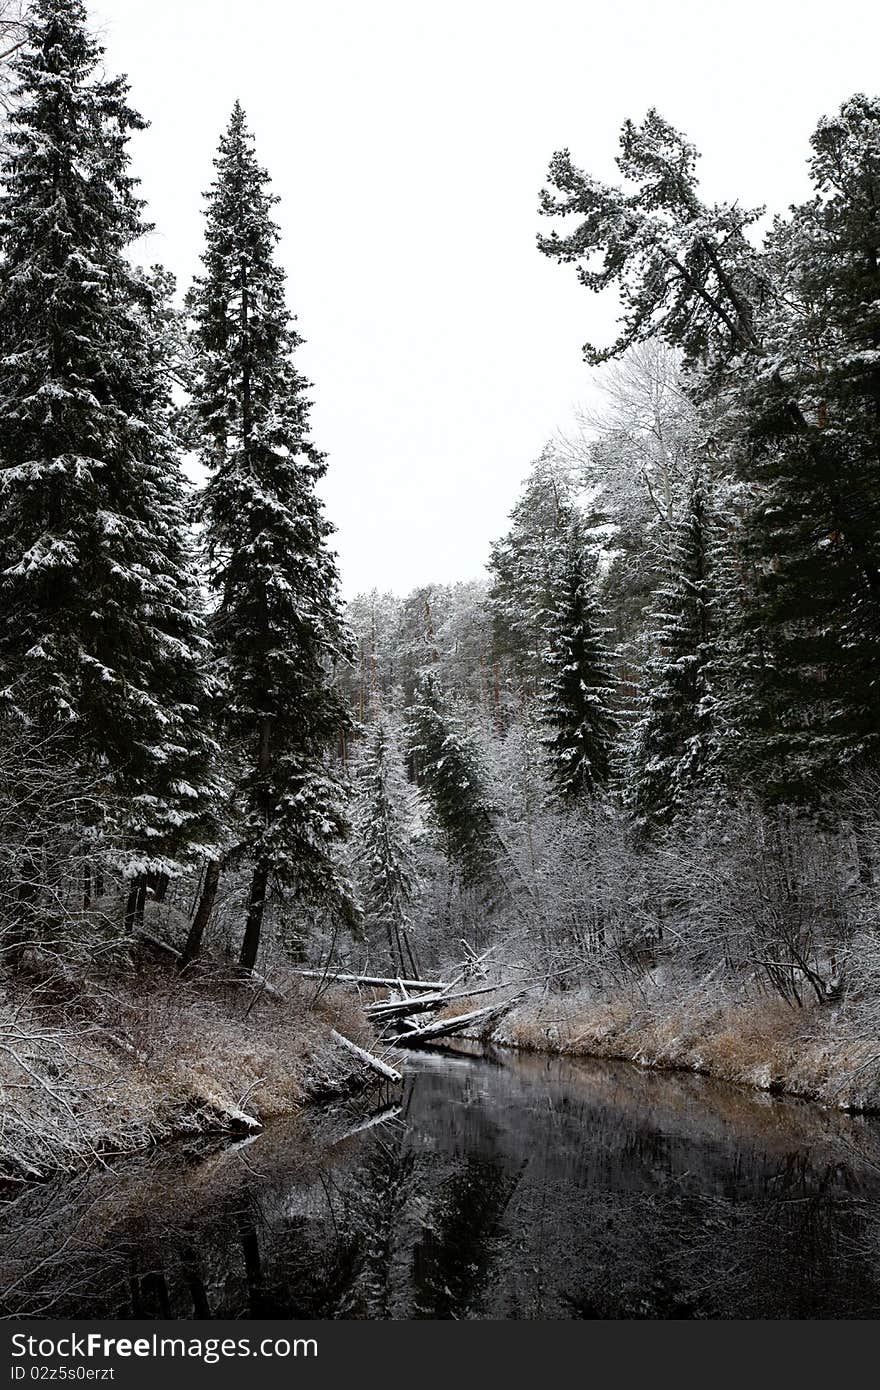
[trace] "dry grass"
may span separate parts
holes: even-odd
[[[332,1027],[369,1046],[372,1034],[352,996],[328,991],[316,1002],[313,991],[293,977],[282,981],[284,1000],[261,996],[215,973],[183,981],[167,963],[135,958],[126,968],[115,968],[96,983],[84,973],[78,991],[69,969],[61,983],[33,962],[28,974],[0,980],[0,1179],[34,1179],[140,1150],[177,1135],[254,1129],[270,1118],[291,1114],[308,1099],[349,1089],[359,1078],[358,1065],[329,1038]]]
[[[767,1091],[789,1093],[852,1111],[880,1111],[880,1050],[876,1040],[848,1038],[839,1028],[835,1010],[813,1004],[798,1010],[773,997],[750,997],[732,990],[720,997],[717,981],[710,990],[688,982],[648,977],[639,992],[601,994],[586,989],[531,998],[504,1019],[493,1035],[503,1045],[570,1055],[620,1058],[649,1067],[684,1069]]]

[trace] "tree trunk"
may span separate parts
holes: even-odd
[[[38,908],[41,890],[40,881],[40,869],[32,853],[28,850],[24,855],[15,892],[17,919],[6,932],[3,939],[5,956],[11,964],[17,964],[21,959],[24,950],[32,936],[36,935],[39,921]]]
[[[249,1310],[252,1318],[257,1319],[264,1318],[267,1312],[264,1296],[263,1275],[258,1233],[253,1216],[250,1212],[240,1212],[237,1218],[237,1223],[246,1278]]]
[[[204,932],[212,913],[220,877],[221,867],[219,859],[211,859],[206,864],[201,891],[180,961],[181,970],[197,958],[200,953]]]
[[[133,877],[131,881],[125,907],[123,923],[126,934],[131,934],[142,927],[144,916],[144,909],[146,897],[146,874],[138,874]]]
[[[864,887],[872,887],[874,883],[874,869],[870,843],[859,827],[855,834],[855,846],[857,862],[859,883]]]
[[[160,903],[165,901],[166,896],[170,881],[170,876],[166,873],[157,873],[149,875],[149,886],[152,891],[154,901]]]
[[[269,863],[261,859],[255,866],[249,895],[245,931],[239,961],[240,968],[248,973],[252,972],[255,965],[259,948],[269,874]]]
[[[249,973],[253,971],[259,948],[270,867],[269,861],[259,857],[255,866],[249,895],[244,936],[239,961],[240,968]],[[272,721],[270,716],[263,716],[260,723],[257,767],[261,774],[267,774],[271,761],[270,753]],[[266,813],[268,821],[268,807]]]

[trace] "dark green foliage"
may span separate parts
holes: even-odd
[[[608,350],[585,346],[587,360],[596,364],[620,355],[630,347],[655,336],[682,348],[689,363],[728,358],[730,353],[755,342],[754,301],[766,282],[762,267],[744,232],[764,210],[743,208],[737,203],[706,206],[698,195],[695,148],[652,108],[641,127],[627,120],[622,129],[617,164],[631,189],[604,184],[574,167],[568,150],[555,154],[547,176],[552,187],[541,194],[541,213],[582,218],[573,232],[539,237],[539,249],[562,262],[577,263],[579,281],[593,293],[617,285],[623,308],[620,336]]]
[[[669,560],[666,581],[658,591],[652,613],[652,623],[645,639],[650,655],[646,665],[641,714],[633,736],[632,801],[642,822],[668,824],[678,813],[689,810],[710,776],[716,749],[716,701],[712,685],[717,663],[714,645],[716,619],[711,561],[711,525],[705,480],[699,467],[691,474],[684,513],[677,525],[677,536]]]
[[[407,816],[408,792],[398,747],[387,722],[380,718],[368,735],[357,773],[358,792],[356,825],[358,833],[359,864],[367,925],[380,930],[387,944],[390,968],[394,974],[419,973],[408,929],[409,910],[418,890],[418,871],[412,835]]]
[[[880,750],[880,467],[880,102],[855,96],[834,119],[822,121],[813,138],[812,172],[818,194],[775,229],[768,247],[783,295],[766,323],[767,352],[773,354],[774,370],[755,373],[742,387],[748,434],[737,464],[748,489],[742,561],[755,578],[744,619],[763,655],[753,674],[748,765],[757,789],[767,798],[818,805],[853,764],[873,761]]]
[[[707,207],[697,195],[694,149],[652,110],[643,125],[624,124],[619,162],[627,186],[612,188],[576,170],[566,152],[555,157],[541,210],[581,219],[572,234],[541,239],[542,251],[578,265],[581,281],[594,292],[618,285],[623,303],[622,333],[608,350],[587,349],[591,361],[605,360],[654,335],[684,354],[690,397],[699,408],[716,475],[724,475],[731,535],[726,538],[718,670],[724,669],[730,745],[720,759],[739,778],[746,776],[761,799],[820,807],[849,768],[874,761],[880,751],[877,672],[880,667],[880,201],[880,102],[858,95],[818,126],[811,143],[815,197],[777,222],[760,250],[753,250],[744,234],[756,215],[733,203]],[[653,763],[649,746],[639,754],[643,787],[649,766],[663,781],[669,750]],[[660,805],[667,797],[655,786],[647,798]]]
[[[564,803],[572,804],[582,797],[594,797],[607,786],[611,771],[612,747],[618,724],[612,710],[613,691],[610,672],[612,656],[606,645],[606,633],[597,597],[595,571],[586,554],[580,530],[574,525],[560,538],[555,550],[549,609],[546,616],[542,702],[543,722],[548,732],[544,740],[556,793]]]
[[[576,486],[570,472],[548,448],[534,466],[524,486],[522,495],[512,512],[509,532],[493,546],[490,562],[492,581],[488,600],[492,617],[494,655],[502,664],[505,675],[514,688],[532,695],[537,694],[543,670],[546,610],[550,601],[553,559],[559,536],[569,523],[572,513],[571,499]]]
[[[0,682],[3,704],[47,728],[65,726],[73,753],[102,782],[106,831],[137,863],[185,854],[213,830],[208,801],[212,747],[203,723],[206,651],[185,526],[185,498],[172,430],[169,386],[161,359],[151,283],[131,270],[126,251],[145,229],[127,154],[128,135],[145,124],[128,104],[126,82],[100,76],[102,51],[88,33],[80,0],[36,0],[29,40],[16,59],[19,86],[9,128],[0,205],[0,597]]]
[[[463,722],[448,705],[435,678],[428,673],[421,680],[410,716],[410,751],[419,784],[428,797],[448,855],[460,868],[466,882],[475,882],[488,875],[493,865],[497,846],[494,841],[493,818],[494,810],[481,760],[472,736]]]

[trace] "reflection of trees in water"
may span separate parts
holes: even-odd
[[[297,1217],[286,1225],[274,1248],[273,1268],[274,1286],[277,1291],[276,1317],[325,1320],[337,1318],[357,1273],[360,1261],[360,1247],[357,1238],[328,1221],[319,1221]]]
[[[806,1144],[799,1128],[789,1151],[778,1129],[747,1141],[738,1130],[700,1129],[687,1106],[650,1115],[570,1084],[551,1098],[511,1069],[463,1087],[461,1074],[420,1079],[405,1125],[394,1123],[305,1153],[300,1136],[268,1135],[242,1154],[157,1156],[122,1169],[24,1193],[0,1215],[0,1311],[8,1316],[187,1318],[770,1317],[871,1316],[880,1311],[880,1170],[866,1154]],[[691,1098],[671,1081],[659,1098]]]
[[[517,1185],[522,1169],[512,1175],[497,1163],[469,1156],[458,1162],[435,1196],[429,1219],[413,1251],[411,1266],[414,1314],[422,1318],[457,1319],[480,1316],[484,1306],[484,1291],[492,1268],[503,1217]]]
[[[578,1261],[568,1288],[560,1290],[562,1305],[569,1316],[595,1318],[800,1318],[868,1316],[880,1309],[876,1242],[871,1252],[856,1250],[858,1232],[864,1230],[868,1206],[859,1199],[835,1197],[823,1192],[772,1191],[772,1182],[758,1199],[754,1191],[742,1191],[732,1198],[684,1190],[673,1180],[652,1194],[601,1194],[579,1217],[577,1228]]]
[[[381,1319],[406,1316],[404,1282],[401,1276],[401,1252],[405,1246],[422,1189],[422,1177],[416,1155],[409,1147],[405,1131],[401,1128],[388,1135],[371,1137],[367,1158],[346,1190],[343,1205],[345,1229],[358,1242],[359,1256],[351,1283],[340,1304],[339,1317]]]
[[[192,1301],[191,1317],[197,1320],[210,1319],[212,1315],[211,1308],[203,1277],[199,1255],[194,1246],[187,1244],[180,1249],[181,1272]]]

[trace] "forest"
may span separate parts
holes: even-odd
[[[150,227],[128,149],[146,121],[131,105],[127,78],[108,75],[83,0],[36,0],[1,7],[4,129],[0,146],[0,935],[0,1173],[18,1182],[212,1127],[247,1128],[349,1084],[353,1056],[338,1049],[339,1031],[372,1054],[388,1043],[338,976],[466,981],[496,1001],[494,1040],[524,1049],[615,1057],[692,1070],[857,1111],[880,1107],[880,99],[856,93],[804,135],[812,195],[786,211],[702,200],[695,147],[656,110],[622,125],[614,184],[593,177],[566,149],[553,154],[539,202],[537,254],[559,263],[589,322],[592,294],[617,296],[618,336],[583,348],[603,398],[529,463],[505,533],[487,544],[485,576],[345,600],[320,484],[331,463],[311,433],[312,385],[297,366],[301,340],[277,253],[283,214],[237,101],[205,177],[201,273],[185,286],[163,265],[139,266],[138,241]]]

